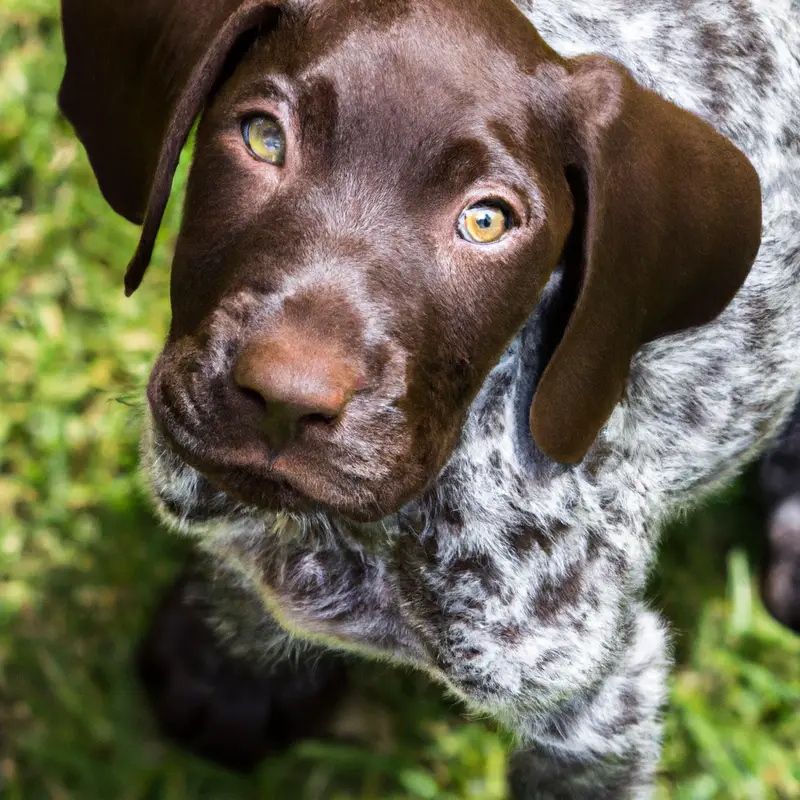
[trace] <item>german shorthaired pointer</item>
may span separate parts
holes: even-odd
[[[731,479],[785,429],[800,391],[800,13],[796,0],[540,0],[260,0],[62,0],[67,67],[59,101],[84,143],[108,203],[144,228],[125,285],[135,291],[147,266],[181,149],[196,118],[201,116],[181,231],[172,268],[172,326],[150,380],[143,459],[158,509],[172,528],[194,535],[217,564],[213,582],[188,574],[172,592],[145,641],[140,664],[155,710],[167,732],[210,758],[247,769],[268,749],[310,732],[308,712],[332,707],[343,678],[337,649],[364,652],[423,669],[474,708],[494,716],[520,736],[510,780],[515,797],[645,797],[658,763],[667,656],[665,627],[641,598],[663,520]],[[775,523],[778,560],[773,605],[789,622],[797,594],[799,522],[793,505]]]

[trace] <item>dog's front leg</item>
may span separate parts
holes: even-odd
[[[521,746],[512,763],[511,784],[515,800],[560,798],[640,798],[649,793],[661,749],[660,711],[663,704],[668,663],[665,630],[657,618],[640,603],[642,564],[649,550],[636,544],[637,539],[609,526],[608,533],[587,535],[577,528],[563,531],[559,542],[537,541],[532,528],[514,534],[513,539],[496,529],[491,537],[464,529],[407,546],[398,562],[403,603],[442,680],[478,712],[491,715],[516,733]],[[527,549],[520,546],[526,535]]]
[[[570,689],[562,689],[564,682],[537,654],[536,643],[520,641],[513,649],[498,645],[493,656],[487,659],[476,636],[471,652],[464,651],[462,663],[443,670],[445,681],[477,711],[490,714],[517,734],[519,747],[512,760],[510,774],[511,796],[516,800],[649,798],[661,748],[661,711],[665,695],[665,681],[668,664],[664,631],[655,615],[636,605],[622,624],[620,639],[609,642],[608,652],[597,654],[602,660]],[[574,652],[574,662],[585,661],[585,654]],[[515,680],[506,680],[516,671]]]
[[[345,661],[338,655],[313,644],[300,642],[278,625],[240,576],[221,562],[188,567],[164,596],[139,647],[137,660],[138,674],[161,732],[178,744],[210,760],[239,771],[251,771],[266,754],[284,749],[296,739],[323,733],[329,717],[347,690]]]
[[[664,698],[667,664],[663,630],[654,614],[639,608],[632,612],[628,639],[617,661],[595,687],[587,687],[564,701],[559,708],[542,714],[521,693],[503,705],[500,712],[519,734],[521,746],[511,763],[510,782],[514,799],[589,798],[593,800],[649,797],[660,753],[661,737],[660,712]]]

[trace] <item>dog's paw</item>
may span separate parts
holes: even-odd
[[[138,650],[137,670],[160,728],[166,737],[197,755],[236,771],[249,772],[268,754],[284,749],[297,740],[320,734],[345,692],[346,676],[342,660],[334,654],[324,654],[304,661],[302,657],[284,660],[262,673],[226,653],[219,645],[204,619],[202,609],[185,602],[184,585],[180,582],[166,596]]]
[[[772,513],[768,522],[769,560],[763,579],[763,593],[765,604],[774,617],[795,631],[800,632],[800,492],[782,501]]]

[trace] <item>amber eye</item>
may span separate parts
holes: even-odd
[[[501,203],[483,201],[464,210],[460,216],[458,224],[459,234],[466,240],[475,244],[490,244],[499,241],[513,225],[511,211]]]
[[[278,120],[270,116],[252,116],[244,120],[242,124],[242,134],[245,144],[252,155],[259,160],[277,166],[283,166],[285,162],[286,146],[284,132]]]

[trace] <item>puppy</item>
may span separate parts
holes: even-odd
[[[86,147],[103,194],[117,211],[144,228],[125,281],[132,293],[146,270],[179,155],[195,118],[200,119],[182,226],[172,267],[172,325],[149,382],[144,461],[158,508],[169,525],[195,536],[219,564],[212,588],[186,577],[168,600],[146,641],[141,664],[156,712],[165,728],[205,755],[246,769],[287,730],[287,698],[300,697],[306,709],[340,685],[336,658],[319,657],[320,649],[363,651],[423,669],[477,710],[491,714],[520,736],[510,781],[515,797],[647,797],[658,760],[666,662],[664,627],[641,599],[663,519],[736,475],[783,428],[800,391],[800,151],[798,139],[800,23],[781,14],[781,3],[689,1],[673,8],[651,0],[550,1],[519,9],[506,0],[138,0],[63,0],[67,68],[59,101]],[[251,698],[246,713],[231,713],[222,698]],[[299,668],[285,653],[303,641]],[[197,641],[214,659],[193,658]]]

